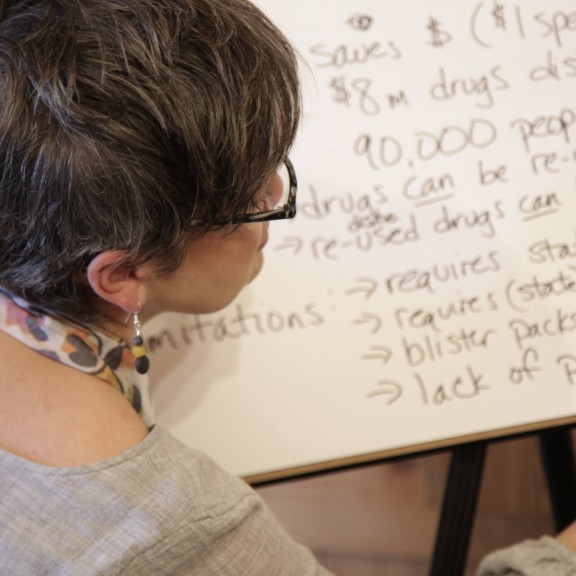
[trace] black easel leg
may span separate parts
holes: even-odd
[[[437,533],[433,558],[430,572],[430,576],[457,576],[463,574],[467,557],[469,542],[478,499],[487,445],[485,441],[456,447],[453,450]]]
[[[566,428],[558,428],[543,431],[539,433],[540,448],[548,485],[556,531],[561,531],[576,519],[576,470],[570,430]]]

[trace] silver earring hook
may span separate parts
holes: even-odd
[[[133,323],[135,334],[135,336],[140,337],[141,335],[141,323],[139,317],[139,312],[134,312],[133,315]]]

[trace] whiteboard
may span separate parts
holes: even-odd
[[[284,31],[301,54],[305,114],[292,157],[299,181],[298,215],[294,221],[271,223],[264,270],[230,307],[213,315],[192,317],[168,315],[156,319],[146,327],[158,421],[188,445],[203,450],[232,473],[251,478],[289,476],[302,469],[331,468],[344,462],[381,457],[573,420],[576,410],[576,10],[570,0],[532,0],[528,2],[464,2],[457,0],[305,0],[260,0],[259,5]]]

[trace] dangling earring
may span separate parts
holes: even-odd
[[[132,341],[132,345],[131,350],[136,359],[135,362],[135,369],[140,374],[146,374],[150,368],[150,363],[145,351],[143,339],[141,335],[141,325],[139,319],[139,312],[133,312],[133,322],[135,335]]]

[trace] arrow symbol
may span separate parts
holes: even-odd
[[[273,248],[277,251],[286,249],[293,250],[293,254],[296,255],[303,249],[304,243],[302,239],[294,236],[284,237],[284,244],[281,243]]]
[[[371,330],[371,333],[374,334],[378,332],[382,326],[382,322],[381,318],[377,315],[364,312],[361,317],[353,321],[353,325],[368,323],[372,323],[374,324]]]
[[[401,385],[394,381],[387,380],[383,380],[377,383],[382,387],[367,394],[367,398],[373,398],[377,396],[390,396],[387,400],[387,405],[391,405],[397,401],[401,396],[403,391]]]
[[[392,356],[392,350],[384,346],[376,346],[376,345],[369,348],[374,352],[369,354],[365,354],[362,358],[368,360],[381,360],[385,365],[389,361]]]
[[[373,295],[376,290],[378,286],[378,282],[376,280],[369,278],[358,278],[357,282],[365,284],[362,286],[358,286],[354,288],[349,289],[346,293],[346,295],[351,295],[357,293],[364,293],[367,300]]]

